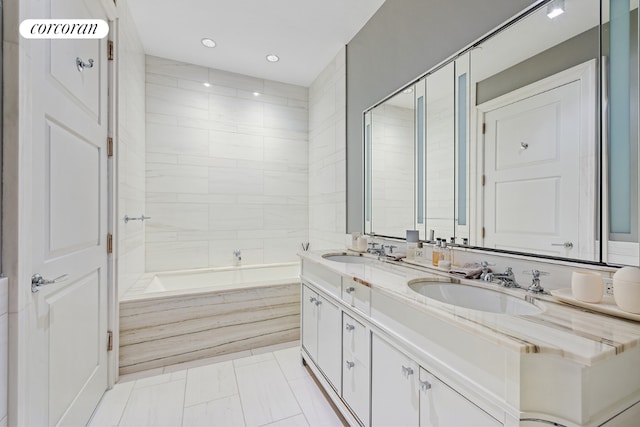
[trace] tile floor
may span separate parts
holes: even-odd
[[[88,426],[110,427],[121,426],[167,426],[171,427],[218,426],[342,426],[343,422],[320,390],[307,370],[301,365],[299,341],[264,348],[123,376],[113,389],[106,391]]]

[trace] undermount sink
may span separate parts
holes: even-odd
[[[359,255],[339,254],[327,254],[322,257],[328,260],[336,262],[354,264],[368,264],[376,262],[376,260],[372,258],[364,257]]]
[[[439,282],[417,281],[409,284],[409,287],[414,291],[429,298],[448,304],[469,309],[487,312],[516,315],[534,315],[542,313],[543,310],[531,303],[516,297],[496,291],[483,288],[465,285]]]

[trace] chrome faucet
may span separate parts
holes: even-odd
[[[366,249],[368,253],[375,254],[382,257],[386,256],[385,250],[385,246],[375,242],[371,242],[373,243],[369,243],[370,248]],[[380,247],[375,247],[378,246]]]
[[[513,272],[511,267],[507,267],[504,273],[501,274],[497,273],[487,273],[484,276],[484,281],[491,282],[497,279],[502,286],[509,288],[520,288],[520,286],[517,282],[515,278],[515,274]]]
[[[548,293],[548,292],[544,290],[540,283],[540,276],[543,275],[548,275],[548,273],[546,272],[542,272],[536,269],[533,269],[530,274],[532,275],[532,284],[528,287],[528,291],[534,293]]]

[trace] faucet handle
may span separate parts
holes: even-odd
[[[389,250],[389,254],[393,254],[393,249],[398,247],[394,245],[388,245],[387,247]]]
[[[532,275],[532,282],[528,289],[529,292],[538,293],[543,293],[545,292],[544,288],[540,284],[540,276],[546,276],[550,274],[548,272],[540,271],[536,269],[532,269],[532,270],[523,272],[526,274]]]
[[[488,279],[488,275],[490,274],[489,269],[490,271],[489,266],[491,266],[495,265],[494,263],[490,263],[487,261],[483,261],[481,262],[482,272],[479,279],[484,280],[490,281],[490,279]]]
[[[381,245],[377,242],[369,242],[368,244],[371,248],[372,249],[376,249],[376,245],[377,246]]]

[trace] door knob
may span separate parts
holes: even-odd
[[[349,287],[345,290],[346,292],[346,293],[350,294],[354,292],[355,290],[356,289],[352,286],[353,287]]]
[[[350,369],[354,367],[355,363],[351,361],[346,361],[346,365],[348,369]]]
[[[38,292],[40,287],[46,285],[52,284],[61,281],[65,280],[68,274],[64,274],[54,279],[46,279],[42,277],[38,272],[32,276],[31,281],[31,287],[32,293]]]
[[[346,324],[345,330],[346,329],[347,331],[351,331],[355,329],[355,326],[351,324]]]

